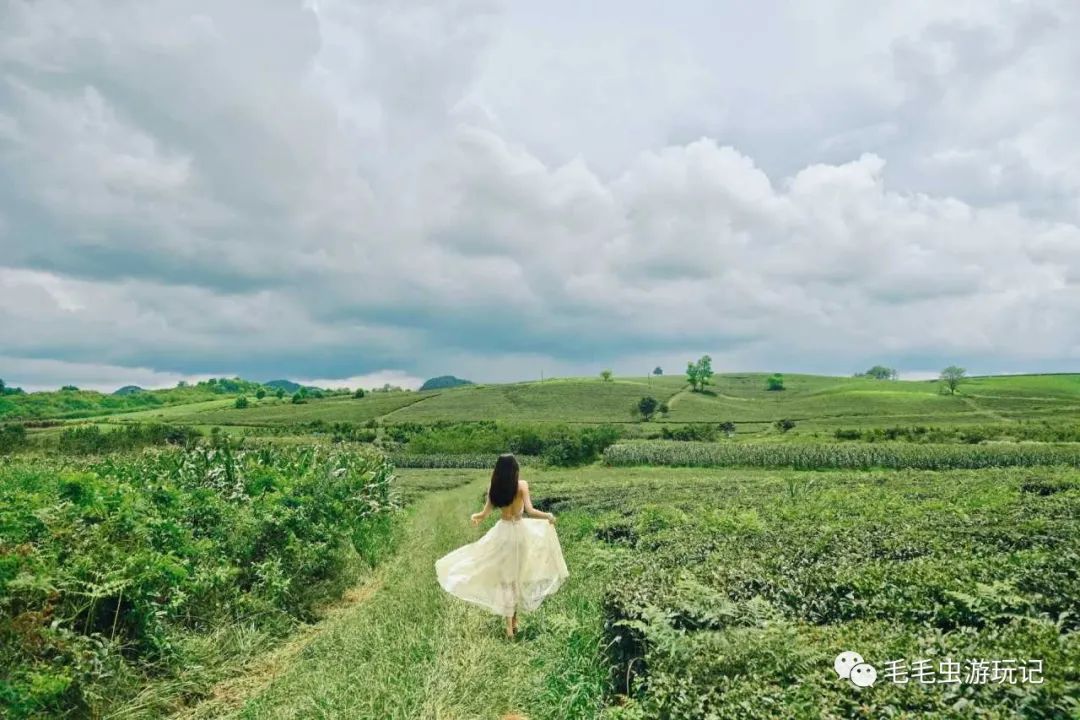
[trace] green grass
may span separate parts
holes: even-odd
[[[801,718],[806,717],[1051,718],[1076,716],[1080,655],[1076,619],[1066,612],[1080,600],[1076,563],[1080,549],[1080,489],[1071,471],[1043,470],[824,472],[589,467],[570,470],[526,469],[536,504],[555,511],[572,579],[535,614],[525,617],[523,639],[510,643],[501,638],[501,619],[445,595],[434,581],[433,560],[484,531],[470,528],[465,517],[479,506],[486,470],[399,470],[399,489],[415,499],[404,544],[360,602],[325,623],[313,640],[267,675],[247,683],[253,692],[197,707],[194,717],[502,718],[514,712],[529,718]],[[831,658],[852,648],[879,665],[888,658],[1038,658],[1045,661],[1044,685],[970,687],[878,685],[861,691],[834,677]]]
[[[426,497],[414,506],[402,549],[380,574],[379,588],[349,611],[332,620],[295,660],[238,709],[211,703],[195,711],[194,717],[283,718],[302,717],[496,719],[515,712],[531,718],[594,718],[600,712],[606,676],[601,662],[601,594],[605,579],[603,558],[616,553],[592,545],[585,526],[568,521],[561,529],[568,562],[575,568],[569,582],[536,613],[522,617],[522,638],[513,644],[503,639],[502,619],[446,595],[434,580],[434,561],[449,550],[479,537],[485,529],[472,529],[467,520],[483,490],[484,472],[441,472],[433,476],[414,471],[402,474],[404,484],[429,486],[431,478],[470,479],[469,485]]]
[[[659,400],[665,400],[677,392],[683,383],[680,378],[660,377],[655,379],[621,379],[608,382],[588,378],[555,380],[534,383],[476,386],[448,391],[397,411],[385,418],[386,422],[430,422],[438,420],[479,420],[571,422],[630,422],[635,420],[631,410],[641,398],[651,394]]]
[[[942,394],[936,381],[880,381],[872,379],[791,374],[785,376],[785,391],[772,392],[765,390],[766,373],[718,374],[704,393],[689,392],[682,375],[614,379],[611,383],[595,378],[565,378],[537,382],[470,386],[429,392],[372,393],[361,399],[336,396],[295,405],[271,395],[259,402],[249,395],[250,408],[235,410],[232,397],[93,416],[99,421],[154,421],[206,426],[289,426],[317,421],[359,423],[375,420],[385,424],[493,420],[512,423],[636,423],[632,409],[643,396],[650,395],[669,404],[671,411],[643,429],[663,423],[736,422],[740,436],[769,434],[773,421],[786,418],[798,422],[793,437],[838,429],[920,425],[942,427],[995,424],[1006,425],[1027,421],[1055,424],[1080,423],[1080,375],[995,376],[969,379],[955,396]]]
[[[1048,718],[1076,716],[1080,685],[1080,628],[1073,613],[1080,602],[1080,488],[1075,470],[1059,468],[837,471],[592,466],[561,470],[524,467],[537,506],[554,511],[572,578],[537,613],[524,616],[521,639],[508,643],[502,636],[502,619],[444,594],[434,579],[434,560],[487,530],[469,526],[467,516],[479,508],[489,471],[484,469],[397,469],[394,492],[410,506],[394,552],[322,620],[210,689],[223,671],[222,644],[231,667],[269,644],[265,635],[245,635],[240,626],[205,637],[205,650],[189,649],[189,657],[217,657],[215,666],[199,661],[111,708],[110,717],[150,717],[186,698],[197,702],[182,714],[197,718],[503,718],[514,712],[528,718],[602,718],[606,720],[669,718],[821,717]],[[1039,658],[1045,661],[1044,685],[972,688],[879,686],[861,692],[832,675],[832,658],[843,649],[855,649],[873,663],[890,658]],[[43,486],[28,475],[20,487]]]
[[[294,404],[287,398],[280,400],[271,395],[261,400],[249,397],[249,408],[235,409],[234,400],[216,401],[115,416],[115,421],[157,421],[196,425],[274,426],[300,424],[314,421],[362,423],[383,416],[407,405],[426,399],[436,393],[372,393],[358,399],[348,396],[337,396],[321,399],[312,399],[300,404]]]

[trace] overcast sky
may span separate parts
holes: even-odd
[[[709,352],[717,369],[849,374],[880,361],[915,376],[955,362],[977,372],[1076,371],[1080,351],[1080,2],[1050,1],[644,1],[286,0],[0,0],[0,378],[30,388],[160,386],[210,374],[373,385],[450,373],[484,382],[594,373],[643,374],[658,364],[675,373],[691,358]]]

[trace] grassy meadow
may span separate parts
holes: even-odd
[[[768,374],[719,374],[703,392],[691,391],[684,377],[578,378],[433,390],[282,396],[236,380],[159,392],[159,399],[130,401],[76,391],[6,396],[0,420],[0,716],[16,718],[603,718],[1080,718],[1080,374],[970,378],[951,396],[936,383],[787,374],[782,391],[766,390]],[[434,560],[487,530],[469,526],[496,454],[518,453],[538,507],[554,512],[572,578],[507,642],[497,618],[445,595],[434,580]],[[997,659],[1042,660],[1042,683],[893,684],[882,677],[886,661]],[[876,685],[860,689],[835,676],[833,657],[854,650],[879,669]],[[648,421],[635,409],[646,395],[663,405]]]

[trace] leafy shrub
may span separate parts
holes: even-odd
[[[8,424],[0,426],[0,455],[11,453],[24,448],[27,444],[27,436],[25,424]]]
[[[234,407],[237,409],[245,409],[249,406],[249,402],[246,396],[240,396],[235,400]]]
[[[620,436],[618,428],[608,425],[575,430],[564,427],[555,428],[551,435],[545,440],[542,456],[546,463],[557,466],[570,466],[586,464],[599,458],[603,451],[617,441]]]
[[[105,431],[96,425],[83,425],[66,428],[61,434],[59,440],[59,449],[62,453],[76,455],[93,455],[124,451],[151,446],[171,445],[190,446],[202,436],[196,429],[186,426],[158,424],[130,424],[114,430]]]
[[[578,465],[596,460],[605,449],[620,437],[621,431],[612,426],[522,425],[506,424],[489,421],[472,422],[442,422],[425,425],[406,423],[385,426],[386,436],[393,441],[407,444],[407,453],[422,455],[497,455],[504,452],[511,452],[524,456],[540,456],[550,465]]]
[[[668,440],[685,441],[711,441],[716,439],[718,427],[707,423],[695,423],[676,427],[672,427],[664,426],[661,430],[661,437]]]
[[[634,412],[642,417],[646,421],[651,420],[657,411],[660,403],[654,398],[650,396],[643,397],[635,406]]]
[[[138,690],[148,673],[161,677],[185,666],[190,638],[216,632],[233,623],[271,635],[285,632],[298,620],[312,620],[315,604],[341,589],[351,567],[379,560],[392,536],[391,467],[380,457],[324,450],[318,447],[238,451],[223,447],[198,447],[99,461],[74,469],[39,461],[0,470],[0,699],[20,715],[98,716]]]
[[[774,424],[777,430],[783,433],[787,433],[788,432],[796,427],[795,421],[788,419],[780,419],[782,420],[777,420]]]

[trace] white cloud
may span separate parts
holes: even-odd
[[[1080,305],[1080,147],[1071,128],[1080,111],[1075,3],[887,3],[873,8],[846,0],[816,5],[689,2],[675,9],[634,3],[507,5],[482,0],[348,3],[339,0],[209,3],[18,0],[0,13],[0,347],[14,383],[13,357],[169,373],[321,378],[353,385],[378,373],[401,373],[401,383],[448,372],[482,381],[637,367],[708,351],[726,367],[851,372],[869,359],[912,370],[956,360],[989,371],[1017,366],[1066,368],[1080,357],[1080,333],[1071,321]]]
[[[147,389],[174,387],[181,381],[194,383],[214,375],[190,375],[159,372],[149,368],[66,362],[49,359],[35,359],[0,355],[0,365],[6,374],[4,378],[10,386],[18,386],[28,392],[56,390],[62,385],[73,385],[81,389],[110,393],[126,385],[135,385]]]

